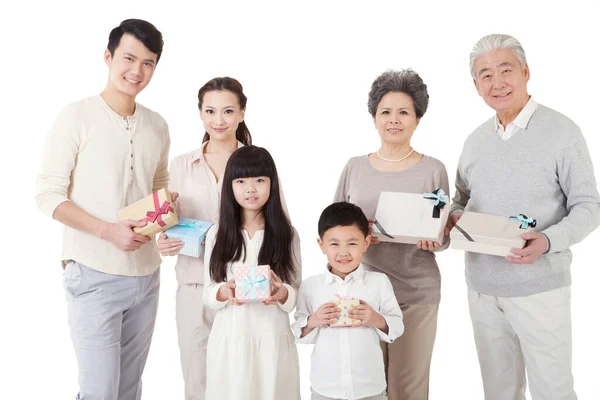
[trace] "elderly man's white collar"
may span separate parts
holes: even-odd
[[[529,122],[534,113],[538,107],[538,103],[534,101],[532,95],[529,100],[524,107],[513,121],[509,125],[513,124],[521,129],[526,129]],[[496,122],[497,129],[498,131],[501,127],[503,131],[504,130],[496,114]]]

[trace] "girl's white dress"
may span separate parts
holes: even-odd
[[[205,282],[204,304],[217,311],[208,341],[207,354],[206,400],[300,400],[298,356],[294,337],[290,327],[289,313],[293,311],[296,304],[297,290],[301,280],[300,249],[298,236],[295,230],[292,249],[297,275],[291,285],[285,284],[289,294],[285,304],[275,305],[265,305],[261,303],[248,303],[241,306],[234,306],[228,301],[219,303],[215,298],[219,289],[224,283],[216,283],[210,279],[209,267],[212,250],[214,246],[217,228],[213,226],[207,235],[205,242]],[[247,255],[246,260],[230,264],[228,272],[228,280],[233,278],[233,267],[237,265],[257,265],[259,251],[264,239],[264,231],[257,231],[251,240],[244,230],[244,235]]]

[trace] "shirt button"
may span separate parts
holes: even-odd
[[[133,170],[133,166],[131,166],[130,169]]]
[[[125,127],[127,128],[125,129],[129,131],[131,129],[129,127]]]
[[[133,154],[131,154],[131,158],[133,158]]]
[[[130,141],[131,145],[133,142],[131,139]]]

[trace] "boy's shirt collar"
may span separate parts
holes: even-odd
[[[364,277],[365,273],[364,267],[363,267],[362,262],[356,269],[349,274],[343,279],[336,275],[331,272],[331,267],[327,264],[324,275],[324,282],[329,284],[334,283],[338,281],[344,282],[348,282],[352,280],[357,281],[362,281]]]

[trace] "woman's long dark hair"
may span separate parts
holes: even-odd
[[[225,90],[233,92],[237,96],[240,109],[244,110],[246,108],[247,98],[244,94],[242,85],[236,79],[228,77],[218,77],[212,79],[200,88],[198,94],[198,107],[200,111],[202,110],[203,96],[210,91],[221,91]],[[246,145],[252,145],[252,138],[250,132],[245,123],[245,120],[239,123],[236,132],[236,139]],[[210,137],[206,131],[202,143],[209,141]]]
[[[228,263],[246,259],[246,251],[244,238],[242,230],[242,209],[235,199],[232,184],[235,179],[242,178],[265,176],[270,178],[270,196],[262,210],[265,221],[264,239],[258,257],[258,265],[268,264],[283,282],[291,283],[295,272],[292,257],[292,241],[294,233],[290,222],[282,207],[278,175],[273,159],[267,150],[263,148],[250,145],[238,149],[230,156],[224,173],[221,198],[219,222],[215,245],[210,260],[210,275],[212,280],[216,282],[226,282]]]

